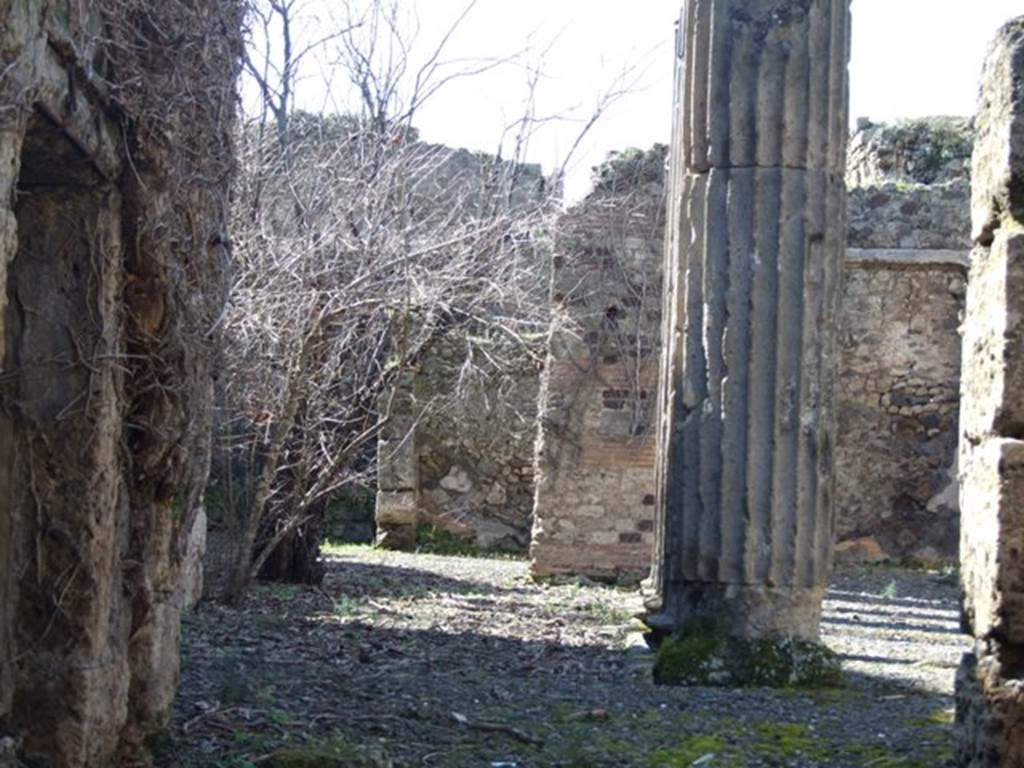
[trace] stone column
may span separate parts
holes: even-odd
[[[658,537],[648,623],[657,638],[710,619],[730,637],[752,639],[780,636],[811,640],[817,637],[821,603],[831,565],[834,425],[833,386],[841,263],[845,248],[845,158],[847,127],[847,69],[850,28],[849,0],[686,0],[679,25],[675,120],[671,165],[658,460]]]
[[[958,765],[976,767],[1024,765],[1024,16],[1002,27],[985,63],[972,172],[972,234],[974,238],[964,329],[960,451],[961,483],[961,577],[964,600],[964,626],[975,638],[975,650],[965,655],[957,679],[957,711]]]
[[[416,547],[417,527],[419,520],[418,497],[418,459],[416,449],[416,436],[417,412],[412,394],[416,375],[410,372],[402,375],[395,384],[396,390],[391,400],[389,417],[380,430],[378,441],[378,488],[375,507],[376,545],[385,549],[412,550]]]

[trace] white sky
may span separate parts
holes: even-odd
[[[634,66],[637,88],[610,108],[591,132],[571,167],[566,196],[576,198],[587,191],[590,167],[601,161],[608,151],[633,146],[645,147],[669,137],[673,25],[682,0],[480,0],[449,43],[448,57],[496,56],[529,48],[534,63],[543,55],[544,76],[536,92],[537,114],[569,113],[576,119],[550,123],[531,142],[529,159],[549,169],[564,158],[583,121],[589,117],[600,95],[626,67]],[[974,113],[977,85],[984,54],[998,27],[1015,14],[1024,13],[1023,0],[855,0],[851,71],[851,120],[864,115],[877,121],[937,114],[966,115]],[[438,93],[425,107],[416,122],[425,140],[494,152],[504,126],[523,113],[526,76],[523,66],[508,66],[474,78],[457,81]],[[466,0],[418,0],[421,26],[416,43],[426,49],[439,39],[466,4]],[[300,106],[316,109],[324,105],[324,90],[311,78],[300,85]],[[329,13],[331,0],[311,0]],[[334,102],[340,101],[340,89],[335,89]]]

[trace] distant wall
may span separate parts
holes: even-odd
[[[510,307],[491,308],[495,316],[514,315],[512,321],[455,318],[430,342],[379,405],[385,421],[378,445],[378,489],[375,516],[377,544],[388,548],[411,549],[425,530],[437,528],[467,544],[486,550],[525,552],[530,542],[533,487],[533,441],[543,335],[537,332],[538,316],[546,309],[543,253],[527,240],[517,251],[518,267],[505,276],[509,281]],[[424,195],[425,205],[444,206],[458,197],[460,207],[452,209],[485,216],[487,207],[529,215],[551,200],[540,166],[516,164],[483,154],[436,146],[437,164]],[[499,177],[511,180],[507,198],[498,195],[494,182]],[[535,322],[528,332],[516,325],[532,317]]]
[[[421,399],[437,395],[452,397],[452,403],[429,411],[415,432],[415,448],[418,465],[418,506],[421,523],[438,525],[484,549],[525,552],[530,542],[533,488],[533,440],[539,381],[536,363],[511,347],[498,354],[519,360],[508,369],[470,385],[461,393],[457,392],[458,372],[465,359],[464,338],[458,346],[449,343],[425,359],[412,383]],[[472,343],[499,347],[503,340],[475,338]]]
[[[849,247],[844,288],[837,409],[840,429],[836,453],[836,524],[839,556],[848,559],[916,558],[935,560],[955,558],[958,533],[955,460],[960,357],[959,317],[963,306],[968,245],[970,125],[967,121],[944,118],[884,126],[863,124],[850,143]],[[597,577],[643,576],[648,568],[654,520],[654,441],[651,433],[660,341],[661,230],[663,223],[660,162],[650,156],[641,185],[613,184],[614,173],[560,223],[554,281],[554,332],[542,390],[532,565],[534,575],[581,573]],[[623,356],[622,331],[638,342]],[[638,286],[645,286],[641,307],[631,307]]]
[[[965,295],[970,232],[968,163],[972,142],[969,122],[961,119],[937,118],[890,126],[863,124],[851,141],[849,174],[849,245],[840,342],[840,374],[837,400],[839,424],[836,463],[838,556],[859,559],[907,557],[935,560],[956,558],[958,535],[956,451],[961,343],[958,331]]]
[[[656,147],[650,151],[622,153],[600,169],[596,191],[559,220],[552,287],[553,328],[541,393],[541,409],[536,458],[537,474],[531,568],[535,577],[577,572],[607,578],[640,576],[648,569],[653,535],[654,437],[653,422],[657,385],[662,293],[663,170],[666,148]]]

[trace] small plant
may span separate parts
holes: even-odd
[[[362,607],[358,601],[351,597],[346,595],[342,595],[332,600],[333,608],[333,612],[336,617],[341,619],[348,618],[358,615],[362,612]]]
[[[417,551],[423,553],[456,556],[480,556],[480,550],[473,542],[466,538],[458,536],[443,528],[431,524],[420,526],[417,530]]]
[[[240,654],[232,649],[221,654],[213,664],[213,670],[218,679],[218,697],[222,704],[240,704],[247,700],[250,694],[250,685],[245,673],[244,663]]]

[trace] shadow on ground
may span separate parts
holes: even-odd
[[[319,754],[349,754],[348,750],[386,754],[395,766],[651,766],[865,766],[935,768],[950,758],[949,693],[928,676],[937,670],[916,667],[921,644],[942,640],[935,625],[950,618],[945,594],[911,606],[924,611],[919,619],[886,610],[900,607],[874,598],[872,576],[829,598],[826,633],[839,632],[849,680],[846,688],[814,692],[655,687],[650,681],[650,658],[630,631],[630,615],[639,607],[636,593],[586,584],[530,585],[522,562],[388,555],[365,549],[330,560],[324,590],[259,587],[241,610],[206,604],[186,621],[182,685],[173,730],[163,747],[159,766],[272,766],[279,749],[307,749]],[[321,765],[360,765],[339,760]]]

